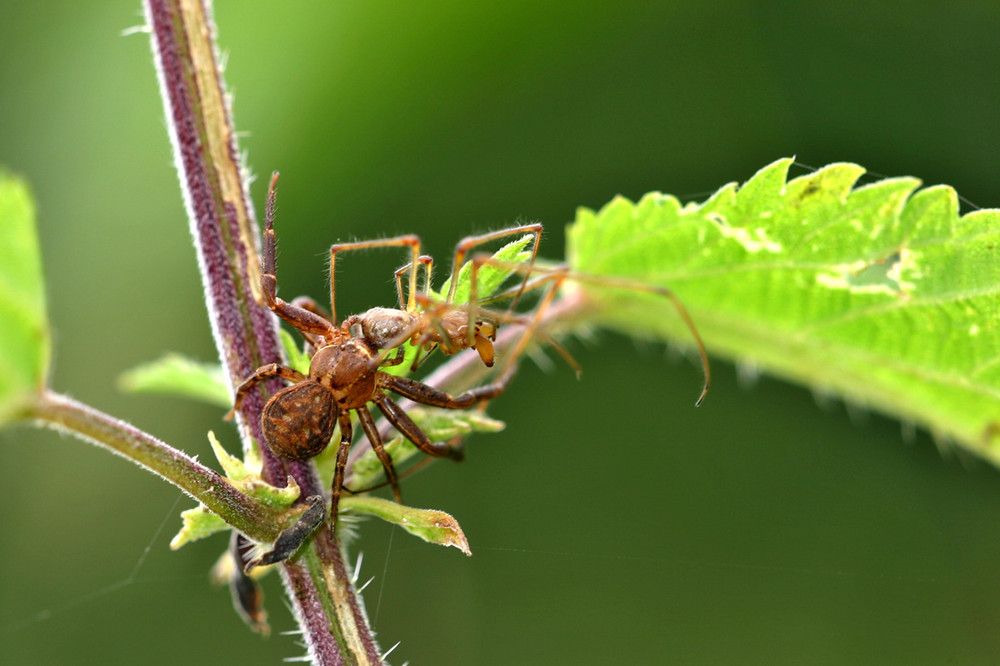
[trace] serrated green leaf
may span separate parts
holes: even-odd
[[[375,516],[400,526],[410,533],[430,543],[458,548],[467,555],[471,556],[468,542],[457,521],[450,515],[442,511],[419,509],[404,506],[379,498],[368,496],[350,496],[341,499],[341,507],[350,509],[356,512]]]
[[[0,375],[0,423],[18,417],[34,399],[46,380],[50,354],[50,332],[47,317],[40,251],[35,228],[35,207],[27,185],[10,174],[0,171],[0,359],[4,367]]]
[[[122,374],[119,379],[119,385],[122,390],[135,393],[154,393],[167,394],[191,398],[222,407],[230,407],[232,403],[223,371],[219,365],[199,363],[178,354],[168,354],[160,359],[136,367]]]
[[[221,517],[207,509],[203,504],[198,507],[181,512],[182,524],[181,529],[170,542],[170,549],[176,550],[189,543],[209,536],[218,532],[232,529]]]
[[[895,178],[852,189],[864,169],[853,164],[835,164],[788,182],[786,174],[792,160],[780,160],[761,170],[741,188],[728,184],[703,204],[682,205],[673,197],[653,192],[635,203],[618,197],[598,212],[581,209],[568,233],[571,266],[582,273],[627,278],[672,289],[688,309],[711,353],[750,363],[766,371],[919,424],[962,443],[999,464],[1000,451],[992,446],[1000,427],[1000,210],[980,210],[959,218],[956,193],[944,185],[914,192],[921,184],[914,178]],[[690,336],[667,300],[648,293],[604,289],[585,281],[579,288],[588,302],[588,320],[641,335],[690,341]]]

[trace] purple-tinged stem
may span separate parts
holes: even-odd
[[[215,471],[202,465],[192,458],[133,426],[60,394],[44,391],[33,406],[30,416],[43,426],[67,432],[110,450],[142,466],[172,483],[213,511],[239,530],[258,540],[273,540],[279,531],[276,514],[241,492]]]
[[[225,89],[219,69],[211,12],[205,0],[145,0],[145,11],[151,31],[154,55],[184,199],[197,249],[213,333],[232,389],[261,365],[282,361],[275,317],[253,295],[259,284],[256,243],[259,231],[244,184]],[[379,652],[341,560],[340,545],[322,528],[295,562],[283,564],[283,577],[312,659],[316,664],[381,663]],[[264,478],[274,485],[283,485],[290,474],[302,489],[302,497],[322,494],[311,464],[287,462],[276,457],[264,446],[260,446]],[[245,451],[262,443],[260,415],[266,396],[279,388],[272,382],[250,391],[240,410]]]

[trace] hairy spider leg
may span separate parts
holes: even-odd
[[[306,380],[307,376],[291,368],[274,363],[260,367],[249,377],[240,384],[235,393],[234,406],[225,416],[225,420],[231,420],[242,404],[249,390],[265,379],[278,377],[293,383],[298,383]]]
[[[415,301],[417,306],[422,306],[422,303],[430,300],[429,296],[432,283],[433,257],[426,255],[420,255],[416,261],[424,268],[424,278],[423,287],[416,295]],[[437,344],[427,341],[431,336],[425,332],[419,341],[413,343],[419,350],[411,365],[411,371],[416,371],[422,363],[434,350]],[[402,279],[403,274],[411,270],[412,264],[406,264],[395,271],[394,275],[400,308],[406,308],[406,301]],[[438,325],[440,335],[446,335],[446,331]],[[405,343],[404,338],[399,344]]]
[[[454,251],[451,279],[447,301],[452,304],[457,287],[458,277],[467,254],[475,248],[489,242],[500,239],[521,234],[531,234],[535,237],[532,246],[532,252],[528,265],[533,266],[537,257],[538,249],[542,228],[541,223],[533,223],[499,230],[479,235],[469,236],[459,241]],[[512,306],[516,306],[520,293],[515,297]]]
[[[433,258],[427,255],[420,255],[417,259],[417,264],[424,267],[424,285],[421,291],[425,295],[429,293],[431,282],[433,262]],[[401,309],[406,309],[406,299],[403,286],[402,277],[406,272],[411,271],[412,263],[408,263],[395,271],[394,275],[396,284],[399,304]]]
[[[375,453],[385,470],[386,480],[392,489],[394,497],[397,503],[402,503],[397,473],[391,457],[385,450],[383,439],[366,405],[356,410],[361,425]]]
[[[304,296],[299,296],[292,300],[292,306],[308,311],[329,321],[330,315],[323,306],[310,297]],[[299,331],[307,343],[306,350],[309,356],[326,343],[326,339],[322,336],[317,335],[313,333],[299,329]]]
[[[285,301],[277,296],[276,263],[276,243],[274,229],[276,194],[276,186],[279,174],[274,172],[271,179],[265,211],[265,228],[263,233],[261,286],[267,306],[280,317],[301,332],[322,337],[330,343],[339,336],[334,322],[312,311]]]
[[[331,492],[331,504],[330,515],[331,531],[335,531],[338,523],[338,514],[339,500],[343,484],[346,465],[350,449],[352,445],[353,432],[350,411],[342,411],[339,415],[338,419],[340,430],[340,439],[337,454]]]
[[[536,307],[530,322],[505,361],[505,366],[515,363],[520,354],[525,350],[532,336],[538,334],[538,327],[562,284],[568,280],[596,285],[601,287],[640,291],[668,299],[692,336],[698,351],[704,375],[703,388],[696,402],[696,406],[701,404],[709,389],[711,378],[710,365],[704,343],[693,320],[681,301],[673,291],[662,286],[631,280],[607,276],[590,275],[573,271],[565,267],[549,269],[539,269],[513,262],[502,262],[484,254],[473,258],[473,275],[470,281],[470,301],[476,301],[477,275],[482,266],[489,265],[529,275],[544,270],[548,272],[530,281],[526,280],[521,292],[544,287],[547,282],[551,284]],[[504,298],[512,292],[507,292],[497,298]]]
[[[540,222],[503,229],[488,233],[464,238],[457,244],[454,253],[450,285],[446,303],[453,303],[457,288],[458,278],[467,254],[475,248],[492,241],[521,234],[530,234],[535,235],[530,259],[527,263],[528,268],[520,288],[515,295],[509,307],[510,312],[515,308],[530,276],[530,269],[536,261],[542,228]],[[467,331],[467,346],[474,346],[475,340],[475,314],[472,308],[478,305],[474,292],[470,291]]]
[[[310,297],[306,296],[299,296],[292,300],[292,305],[309,311],[331,322],[331,315],[325,308],[325,307]]]
[[[338,252],[380,247],[409,247],[411,253],[409,285],[409,293],[406,307],[402,308],[412,312],[415,307],[415,295],[417,288],[417,277],[419,263],[421,242],[418,236],[412,235],[406,235],[385,239],[381,239],[334,244],[330,248],[330,260],[329,264],[330,276],[330,298],[331,320],[333,324],[337,325],[337,320],[335,300],[335,268],[336,256]],[[400,290],[400,298],[402,304],[402,294]]]

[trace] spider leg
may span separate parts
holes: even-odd
[[[310,297],[306,296],[300,296],[293,299],[292,304],[294,306],[311,312],[327,320],[330,320],[331,316],[323,306]]]
[[[333,244],[330,248],[330,260],[329,264],[330,276],[330,296],[331,316],[330,321],[337,325],[335,298],[335,268],[336,254],[343,251],[379,247],[409,246],[411,250],[411,260],[409,264],[410,275],[409,282],[408,310],[414,310],[414,300],[417,287],[417,275],[420,262],[420,238],[414,235],[406,235],[393,238]]]
[[[342,491],[347,460],[351,446],[353,433],[351,419],[349,410],[344,410],[337,416],[340,428],[340,439],[331,491],[331,507],[330,512],[331,530],[335,530],[338,520],[338,509],[340,495]]]
[[[425,328],[416,344],[421,346],[429,345],[429,351],[433,351],[434,347],[439,347],[448,356],[469,347],[459,346],[452,338],[445,323],[445,317],[464,318],[460,309],[448,303],[435,302],[426,295],[420,295],[417,300],[423,312],[426,323]]]
[[[325,318],[316,313],[283,300],[277,296],[276,265],[276,241],[274,229],[276,185],[279,173],[275,172],[272,176],[265,212],[265,228],[263,233],[261,289],[267,306],[280,317],[305,334],[319,335],[331,339],[336,335],[334,326]]]
[[[330,316],[325,310],[326,309],[309,296],[299,296],[292,300],[292,306],[297,307],[329,320]],[[312,348],[310,354],[320,347],[327,343],[327,340],[321,336],[299,329],[302,335]]]
[[[383,373],[379,375],[379,386],[392,391],[421,404],[450,409],[465,409],[485,400],[489,400],[501,394],[506,388],[514,374],[513,365],[508,370],[500,374],[495,381],[489,384],[464,391],[456,396],[452,396],[429,385],[411,378],[394,376]]]
[[[396,472],[391,458],[385,450],[383,440],[367,407],[363,406],[356,410],[362,427],[376,455],[384,467],[387,479],[392,488],[396,502],[401,504],[401,495]]]
[[[516,307],[518,301],[527,286],[537,255],[542,225],[537,223],[528,225],[523,225],[476,236],[465,237],[456,246],[453,262],[451,282],[447,302],[453,303],[459,274],[466,255],[474,248],[494,240],[520,234],[531,234],[535,237],[532,246],[532,253],[525,272],[525,276],[509,307],[509,311]],[[478,307],[478,288],[477,279],[478,275],[474,263],[470,281],[468,321],[466,332],[467,340],[467,347],[475,347],[475,320],[476,314],[473,307]]]
[[[395,277],[399,305],[401,309],[407,309],[407,299],[404,295],[404,290],[402,282],[402,276],[406,273],[412,270],[412,263],[408,263],[395,271],[394,275]],[[433,258],[426,255],[422,255],[417,258],[418,264],[424,266],[424,282],[423,293],[427,294],[430,288],[433,263]]]
[[[519,355],[524,351],[540,324],[547,310],[567,275],[565,270],[552,271],[551,278],[552,284],[542,297],[535,309],[534,314],[512,351],[508,354],[501,372],[501,378],[512,373]],[[524,267],[519,264],[509,264],[497,262],[487,255],[479,255],[473,258],[472,267],[472,275],[470,283],[470,299],[475,299],[478,273],[484,265],[497,265],[515,267],[514,270],[525,272],[525,280],[514,298],[519,297],[524,290],[532,270],[533,266]],[[537,286],[544,285],[540,281]]]
[[[430,456],[439,457],[448,457],[458,460],[462,459],[461,452],[443,443],[433,442],[393,400],[379,391],[373,399],[386,418],[393,426],[419,449]]]
[[[266,379],[279,377],[293,383],[304,381],[307,377],[301,373],[291,368],[276,363],[272,363],[259,368],[249,377],[240,384],[236,391],[232,410],[225,416],[225,420],[231,420],[240,407],[248,392],[257,384]]]
[[[405,360],[406,348],[402,346],[398,347],[396,355],[391,358],[386,357],[381,362],[379,367],[389,367],[399,365]]]
[[[532,267],[536,259],[542,224],[536,223],[513,227],[480,235],[467,237],[461,240],[456,246],[453,261],[451,281],[447,301],[452,303],[457,287],[458,276],[466,255],[474,248],[494,240],[521,234],[533,234],[535,238],[532,248],[532,255],[528,265]],[[515,305],[521,293],[519,292],[512,305]],[[525,276],[526,283],[531,270]],[[469,302],[475,302],[471,298]]]
[[[703,388],[696,402],[696,406],[700,404],[708,392],[711,381],[710,365],[704,343],[690,315],[680,299],[672,290],[662,286],[624,278],[578,273],[563,266],[552,269],[546,269],[547,273],[526,283],[521,291],[539,288],[549,284],[549,288],[536,307],[534,313],[523,334],[507,359],[504,372],[510,372],[510,367],[525,349],[532,336],[536,334],[547,310],[563,283],[568,280],[608,288],[643,292],[667,299],[691,335],[699,354],[704,376]],[[473,258],[471,287],[474,291],[476,284],[476,274],[481,266],[488,265],[523,273],[527,276],[540,270],[514,263],[498,261],[487,255],[479,255]],[[576,363],[570,363],[576,369]]]

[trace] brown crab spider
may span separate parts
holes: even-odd
[[[286,460],[301,461],[314,457],[327,447],[338,425],[340,437],[331,491],[330,528],[336,528],[338,507],[353,431],[351,412],[355,414],[383,467],[397,501],[401,500],[397,475],[367,404],[372,401],[390,424],[423,452],[431,456],[461,459],[461,451],[431,440],[388,395],[389,391],[421,404],[449,409],[464,409],[503,393],[513,373],[509,373],[493,382],[453,396],[419,381],[386,373],[379,368],[403,363],[405,349],[401,345],[411,334],[394,343],[400,320],[415,330],[423,320],[416,308],[417,270],[420,264],[419,239],[413,236],[335,245],[330,250],[331,311],[329,316],[309,298],[286,302],[277,295],[275,234],[274,229],[275,193],[278,173],[272,175],[267,201],[262,248],[261,292],[269,309],[302,333],[314,350],[308,375],[276,363],[261,366],[237,388],[229,419],[238,411],[249,391],[265,380],[278,377],[290,383],[267,400],[260,419],[265,443],[274,454]],[[336,253],[343,250],[395,246],[410,247],[412,266],[406,310],[392,311],[377,308],[378,313],[349,317],[339,325],[336,318],[334,270]],[[303,536],[301,523],[279,538],[274,550],[247,566],[277,562],[289,556],[318,524],[316,502],[310,500],[309,521],[313,523]],[[398,350],[394,356],[383,355],[380,350]]]

